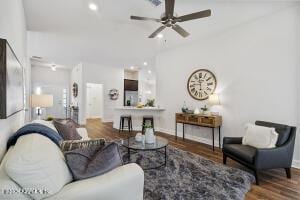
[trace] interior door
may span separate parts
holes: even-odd
[[[86,92],[87,96],[86,97],[87,101],[86,116],[88,118],[101,118],[102,116],[102,107],[103,99],[102,95],[103,91],[103,86],[100,84],[87,84],[87,88]]]

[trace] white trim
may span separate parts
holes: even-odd
[[[212,145],[212,140],[208,138],[200,137],[192,135],[186,134],[185,133],[185,138],[191,140],[206,144],[211,145]],[[169,130],[160,128],[159,130],[164,133],[166,133],[170,135],[175,135],[175,132],[173,130]],[[217,140],[214,141],[214,145],[215,147],[219,147],[219,142],[217,137]],[[177,136],[181,138],[183,134],[183,133],[178,131],[177,134]]]
[[[293,160],[292,167],[295,168],[300,169],[300,160]]]

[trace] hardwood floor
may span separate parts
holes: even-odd
[[[263,171],[259,173],[260,179],[260,186],[253,185],[250,191],[246,195],[246,199],[252,200],[253,199],[270,199],[275,200],[296,199],[300,199],[300,169],[292,169],[292,179],[287,179],[284,169],[277,169],[275,170],[269,170]],[[156,133],[159,135],[168,139],[170,144],[180,149],[194,153],[222,164],[222,153],[220,149],[216,148],[215,152],[212,151],[211,146],[193,141],[187,140],[183,141],[182,139],[175,140],[175,137],[164,133]],[[119,133],[118,130],[112,128],[112,123],[102,123],[100,119],[90,119],[87,123],[86,127],[90,137],[95,138],[103,137],[109,140],[123,139],[129,136],[134,136],[135,132],[131,134],[127,132],[123,132]],[[249,171],[245,168],[232,160],[228,159],[228,166],[236,167]]]

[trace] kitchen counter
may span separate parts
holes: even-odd
[[[116,107],[114,110],[114,117],[113,126],[115,129],[119,129],[120,117],[122,115],[131,115],[132,119],[133,130],[137,131],[141,131],[142,129],[142,124],[143,116],[153,116],[154,120],[155,131],[159,131],[158,130],[160,119],[160,114],[166,109],[155,107],[147,107],[139,108],[131,106],[125,106],[123,107]],[[125,126],[127,126],[127,122],[125,122]]]
[[[144,110],[148,111],[146,110],[151,111],[164,111],[164,110],[163,108],[153,107],[147,107],[139,108],[132,106],[125,106],[123,107],[118,107],[114,109],[119,110],[139,110],[144,111]]]

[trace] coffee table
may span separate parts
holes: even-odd
[[[166,166],[167,162],[167,152],[168,140],[164,138],[157,136],[156,137],[156,142],[152,144],[142,143],[144,142],[139,142],[135,140],[135,137],[129,137],[129,138],[122,141],[122,146],[126,147],[128,151],[128,162],[130,162],[130,156],[131,150],[139,152],[151,151],[155,151],[164,155],[164,162],[154,167],[144,168],[143,169],[143,170],[156,169],[163,166]],[[164,152],[161,152],[160,149],[164,149]]]

